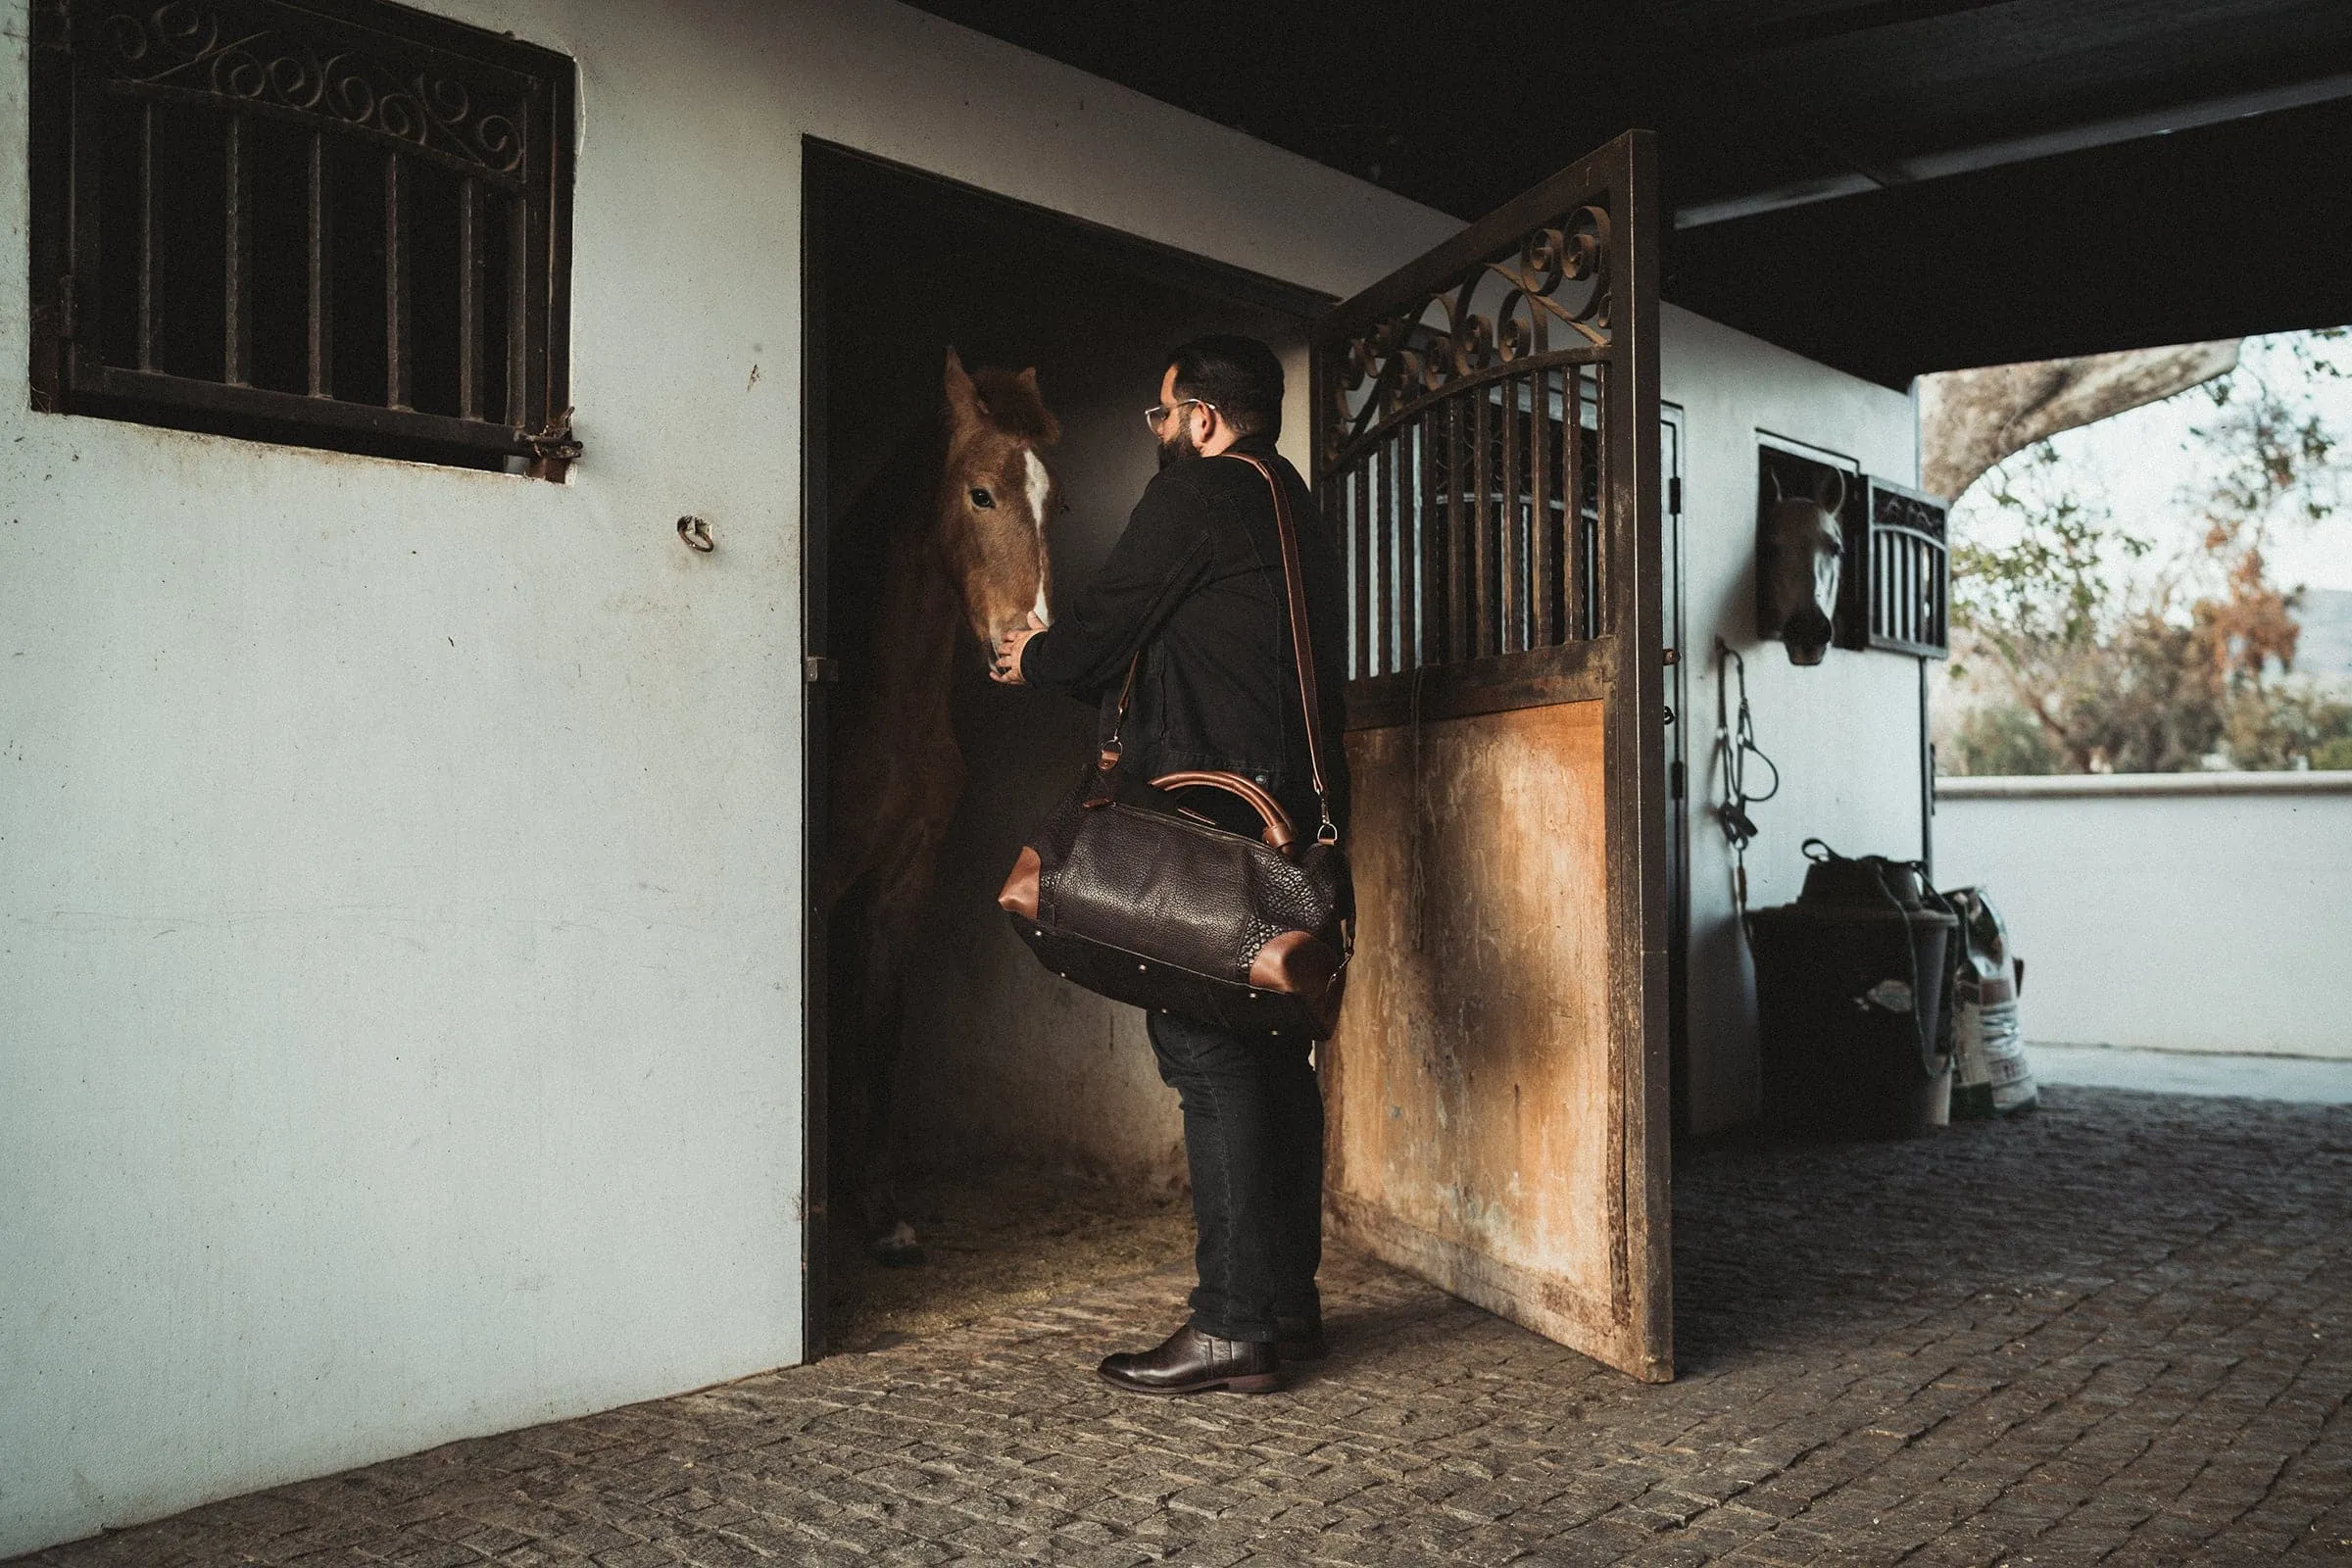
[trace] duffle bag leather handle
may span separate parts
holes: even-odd
[[[1152,786],[1162,791],[1196,787],[1216,788],[1240,797],[1257,811],[1263,822],[1261,836],[1266,845],[1287,856],[1296,838],[1296,831],[1287,813],[1267,791],[1244,776],[1230,772],[1194,770],[1172,772],[1152,779]]]

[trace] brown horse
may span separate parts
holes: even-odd
[[[920,1263],[919,1243],[892,1196],[892,1101],[901,1043],[906,965],[934,888],[940,851],[965,782],[965,765],[951,725],[950,702],[959,623],[987,660],[1003,632],[1049,613],[1050,564],[1044,528],[1055,506],[1054,482],[1039,452],[1059,439],[1059,424],[1039,396],[1035,371],[966,370],[953,348],[947,353],[941,419],[936,435],[905,445],[836,531],[845,546],[864,545],[880,578],[835,574],[836,623],[862,621],[862,635],[845,625],[847,700],[835,703],[829,731],[828,834],[818,899],[830,915],[829,1126],[836,1153],[836,1198],[855,1200],[868,1239],[884,1263]]]

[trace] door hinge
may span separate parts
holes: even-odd
[[[1667,513],[1677,515],[1683,511],[1682,480],[1678,475],[1669,478],[1667,486]]]
[[[838,684],[841,678],[840,664],[838,660],[825,656],[810,655],[804,658],[805,684]]]
[[[1686,788],[1686,763],[1680,759],[1670,761],[1668,773],[1670,798],[1681,801],[1685,796]]]

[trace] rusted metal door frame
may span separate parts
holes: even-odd
[[[829,913],[819,897],[828,833],[830,675],[833,665],[830,619],[831,527],[829,453],[830,378],[827,285],[821,243],[831,221],[828,185],[812,169],[808,144],[802,147],[801,235],[801,605],[804,677],[802,710],[802,950],[800,961],[802,1012],[802,1125],[801,1197],[803,1295],[801,1306],[802,1357],[811,1362],[828,1352],[831,1269],[829,1078]]]
[[[1681,478],[1687,462],[1687,412],[1679,405],[1661,402],[1659,427],[1661,455],[1660,561],[1663,714],[1665,755],[1664,846],[1668,910],[1668,979],[1667,1033],[1669,1038],[1671,1127],[1676,1134],[1688,1131],[1690,1061],[1689,1031],[1690,901],[1690,751],[1688,615],[1685,596],[1688,573]]]
[[[1655,136],[1632,130],[1337,308],[1314,331],[1315,477],[1324,511],[1349,539],[1353,600],[1349,729],[1464,716],[1585,699],[1604,704],[1607,974],[1613,1151],[1610,1227],[1631,1352],[1617,1359],[1639,1377],[1661,1382],[1672,1376],[1669,1166],[1668,909],[1661,565]],[[1393,531],[1400,459],[1378,457],[1381,441],[1421,443],[1409,472],[1429,472],[1432,438],[1415,416],[1476,388],[1478,485],[1486,483],[1488,386],[1561,372],[1570,466],[1578,439],[1574,398],[1592,386],[1599,425],[1592,622],[1579,625],[1577,604],[1589,592],[1571,579],[1560,590],[1564,623],[1546,640],[1542,542],[1528,534],[1535,563],[1521,636],[1513,637],[1511,543],[1496,543],[1503,576],[1455,526],[1435,548],[1418,532],[1407,549]],[[1497,579],[1499,632],[1489,640],[1484,598],[1466,639],[1455,612]],[[1498,310],[1477,315],[1474,297],[1497,275],[1511,287]],[[1466,549],[1476,593],[1455,591]],[[1580,496],[1564,496],[1564,526],[1577,526]],[[1459,433],[1459,400],[1446,430]],[[1552,564],[1573,576],[1573,557]]]

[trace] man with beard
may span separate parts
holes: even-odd
[[[1342,749],[1346,585],[1338,542],[1297,471],[1276,453],[1285,376],[1267,345],[1242,336],[1205,336],[1172,351],[1148,421],[1158,440],[1160,466],[1097,578],[1048,628],[1035,617],[1001,643],[994,678],[1064,691],[1099,705],[1106,740],[1134,663],[1120,766],[1145,780],[1179,770],[1234,771],[1267,789],[1303,831],[1312,832],[1323,814],[1313,789],[1272,492],[1254,466],[1223,456],[1243,452],[1265,462],[1288,491],[1297,530],[1322,716],[1326,788],[1334,823],[1344,829],[1349,787]],[[1278,1385],[1283,1364],[1324,1353],[1318,1294],[1323,1106],[1305,1040],[1248,1035],[1154,1011],[1146,1019],[1162,1078],[1180,1095],[1198,1238],[1191,1320],[1155,1349],[1108,1356],[1098,1372],[1129,1392],[1170,1396],[1237,1386],[1256,1393]],[[1182,805],[1234,830],[1254,835],[1261,824],[1247,805],[1221,790],[1185,790]]]

